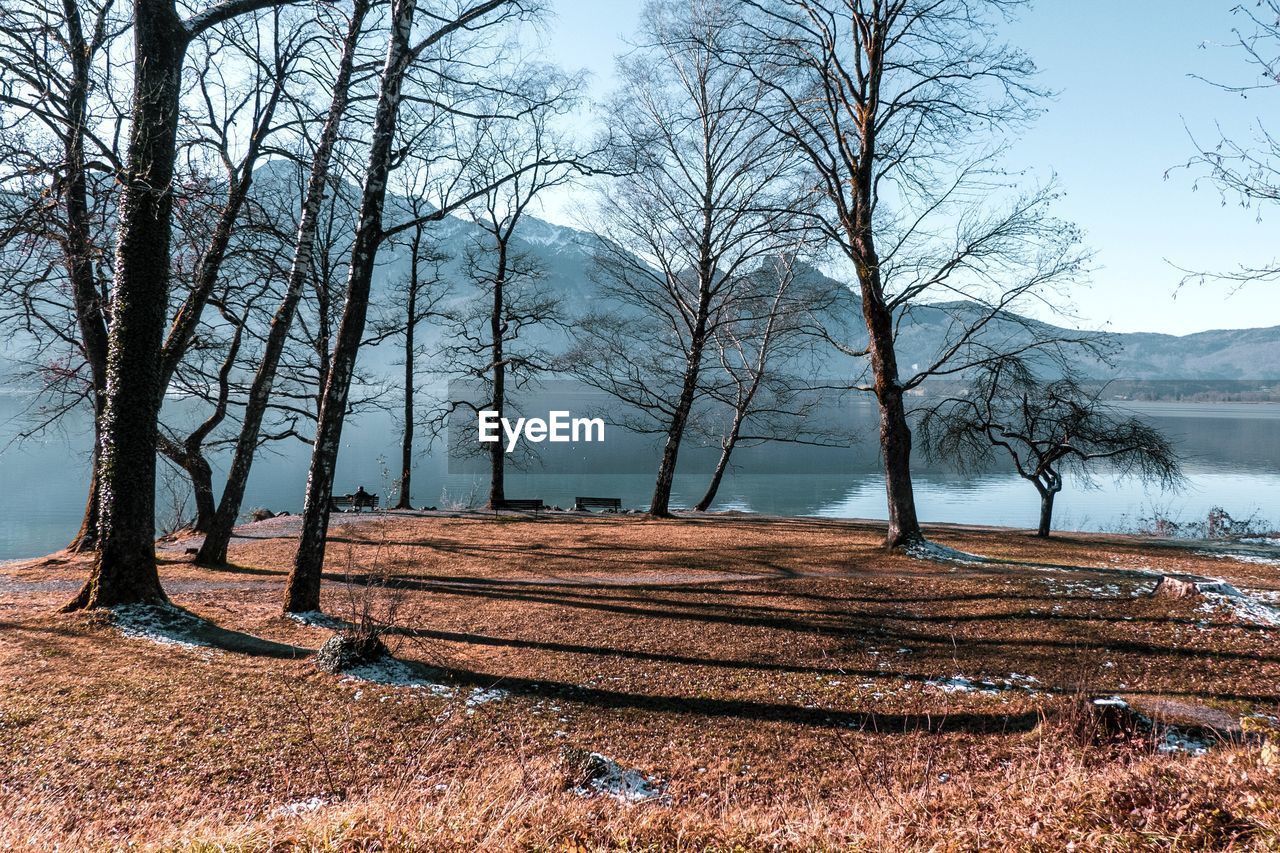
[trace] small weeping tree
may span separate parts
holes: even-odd
[[[1037,377],[1033,365],[1025,358],[1013,356],[991,361],[980,368],[966,389],[930,407],[921,419],[920,430],[928,455],[970,470],[988,463],[1001,452],[1011,459],[1018,475],[1033,484],[1040,496],[1041,508],[1037,536],[1049,537],[1055,498],[1062,489],[1065,475],[1072,474],[1091,486],[1097,470],[1108,469],[1117,479],[1131,477],[1169,489],[1179,487],[1184,479],[1176,448],[1164,434],[1142,420],[1119,411],[1101,398],[1102,386],[1094,389],[1069,376],[1045,382]]]

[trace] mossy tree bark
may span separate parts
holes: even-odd
[[[98,479],[98,556],[88,581],[67,609],[102,607],[134,603],[160,603],[167,600],[159,579],[155,557],[155,494],[159,411],[165,389],[162,350],[169,292],[172,198],[182,66],[192,37],[237,15],[280,4],[282,0],[225,0],[184,23],[173,0],[134,0],[133,88],[127,161],[121,187],[106,370],[106,402],[102,419]]]

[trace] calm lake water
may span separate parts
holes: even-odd
[[[1221,506],[1237,518],[1253,515],[1280,522],[1280,404],[1147,404],[1134,409],[1173,436],[1182,447],[1190,483],[1182,493],[1152,492],[1133,482],[1116,483],[1104,474],[1092,490],[1070,481],[1057,503],[1056,529],[1126,530],[1157,511],[1176,520],[1203,519],[1211,507]],[[884,495],[874,439],[874,412],[870,405],[850,405],[845,416],[862,439],[855,447],[836,449],[774,444],[740,450],[737,467],[726,477],[716,508],[784,515],[810,515],[847,518],[884,518]],[[22,426],[26,398],[0,395],[0,560],[37,556],[62,547],[77,529],[84,504],[91,435],[87,416],[41,438],[15,443],[11,439]],[[550,504],[571,505],[575,495],[618,496],[629,507],[645,507],[651,492],[657,452],[648,440],[610,428],[604,450],[560,447],[527,470],[508,474],[509,497],[540,497]],[[1030,527],[1039,513],[1034,488],[1002,466],[978,475],[963,475],[921,459],[915,469],[919,510],[923,520]],[[359,485],[384,496],[389,494],[399,450],[398,428],[389,414],[369,414],[348,422],[338,469],[337,491],[353,491]],[[298,512],[302,499],[310,448],[296,442],[276,445],[257,461],[244,506]],[[464,504],[484,499],[488,479],[472,466],[447,463],[442,447],[418,460],[414,474],[414,505]],[[708,448],[683,453],[672,505],[691,505],[700,497],[717,454]],[[182,479],[168,476],[158,498],[162,520],[173,514],[171,493],[182,493]]]

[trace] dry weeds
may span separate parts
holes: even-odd
[[[406,517],[334,531],[325,596],[331,616],[384,619],[397,657],[427,666],[454,695],[350,681],[319,673],[305,660],[211,649],[181,649],[121,638],[103,617],[55,615],[83,575],[83,561],[65,555],[0,571],[0,848],[77,850],[134,847],[191,850],[761,849],[974,850],[1280,849],[1280,760],[1260,739],[1219,745],[1200,757],[1160,754],[1151,744],[1083,738],[1073,715],[1086,694],[1120,694],[1137,703],[1171,699],[1233,715],[1277,714],[1280,680],[1275,630],[1143,596],[1155,581],[1133,569],[1209,573],[1262,592],[1280,590],[1276,569],[1123,538],[1080,536],[1046,544],[1010,531],[942,529],[933,532],[946,545],[1010,561],[952,566],[884,555],[873,526],[819,521],[590,519],[525,521]],[[226,629],[314,650],[332,631],[284,618],[277,612],[292,542],[265,521],[232,546],[233,567],[219,572],[171,561],[162,572],[174,601]],[[596,750],[669,782],[670,803],[631,804],[575,797],[560,753],[565,746]],[[505,690],[497,701],[467,703],[475,690]],[[947,678],[966,678],[978,691],[947,691]]]

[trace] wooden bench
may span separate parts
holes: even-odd
[[[545,505],[541,499],[505,499],[495,503],[495,509],[500,510],[532,511],[537,512],[545,509]]]
[[[331,509],[338,511],[353,511],[358,512],[366,508],[376,510],[379,506],[379,496],[375,494],[368,494],[362,495],[349,494],[345,495],[334,495],[331,499]]]
[[[585,497],[576,497],[574,509],[577,511],[588,511],[592,508],[598,508],[610,512],[621,512],[621,499],[615,498]]]

